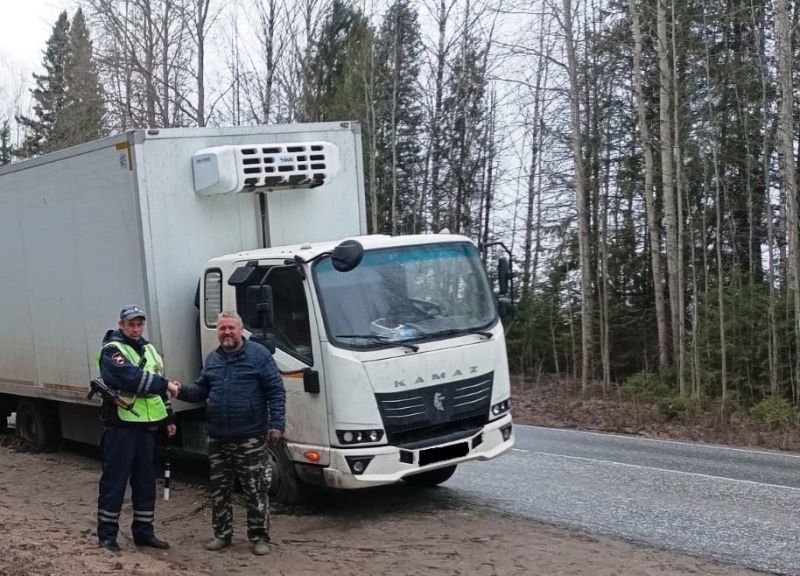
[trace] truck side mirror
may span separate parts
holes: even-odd
[[[331,254],[331,261],[334,268],[340,272],[349,272],[358,266],[363,258],[364,251],[362,246],[358,241],[350,239],[342,242],[336,246]]]
[[[503,295],[509,292],[509,281],[511,274],[510,267],[510,263],[508,259],[504,257],[498,258],[497,271],[499,294]]]
[[[248,286],[246,294],[246,313],[249,318],[258,318],[261,322],[263,328],[271,327],[274,323],[274,310],[272,288],[268,285],[262,285],[260,286]]]

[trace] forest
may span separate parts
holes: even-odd
[[[512,255],[514,276],[512,311],[504,318],[512,370],[523,378],[556,377],[576,392],[622,390],[668,398],[684,408],[710,402],[756,410],[773,423],[792,423],[800,397],[800,255],[797,164],[798,6],[783,0],[627,0],[416,0],[352,2],[337,0],[79,0],[77,8],[54,17],[51,36],[42,50],[41,68],[30,77],[5,73],[0,89],[0,164],[7,164],[131,128],[358,121],[362,131],[369,229],[374,233],[399,234],[450,232],[467,235],[476,242],[492,275],[503,244]]]

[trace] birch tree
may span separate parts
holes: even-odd
[[[639,15],[635,0],[630,0],[629,5],[634,42],[633,65],[633,75],[637,109],[638,126],[645,165],[644,180],[644,195],[646,210],[654,296],[657,325],[659,366],[663,373],[669,368],[669,349],[661,257],[660,221],[657,216],[654,195],[654,164],[651,138],[649,129],[642,77],[641,61],[642,57],[642,36]]]
[[[587,191],[583,161],[583,138],[579,105],[581,96],[581,88],[572,23],[573,18],[571,0],[563,0],[563,26],[565,35],[570,91],[569,95],[571,126],[572,133],[571,137],[574,173],[575,198],[578,216],[579,257],[581,280],[580,292],[581,300],[581,389],[585,393],[588,387],[591,365],[593,334],[592,324],[593,314],[593,299],[591,281],[590,234]]]
[[[794,311],[795,357],[795,366],[794,383],[800,382],[800,330],[800,259],[800,242],[798,238],[798,228],[800,224],[798,220],[796,166],[795,160],[793,116],[794,118],[792,73],[793,67],[793,53],[789,11],[786,0],[774,0],[776,28],[777,65],[778,81],[780,92],[780,105],[778,113],[778,137],[782,171],[782,183],[786,200],[786,224],[788,240],[787,266],[789,285]]]
[[[657,45],[659,77],[659,124],[662,189],[666,230],[667,267],[671,318],[672,348],[673,355],[678,353],[680,332],[679,327],[680,318],[679,313],[679,284],[678,269],[679,263],[677,214],[674,187],[672,129],[670,111],[672,83],[671,78],[671,65],[669,55],[670,42],[667,33],[667,17],[665,0],[657,0]]]

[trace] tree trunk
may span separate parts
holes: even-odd
[[[634,43],[633,73],[638,115],[638,120],[645,166],[645,174],[644,191],[648,228],[656,314],[659,356],[659,367],[663,374],[669,369],[669,349],[661,256],[660,224],[657,216],[654,197],[654,163],[651,139],[646,114],[646,105],[643,88],[641,66],[642,44],[641,30],[635,0],[630,0],[630,5]]]
[[[431,226],[433,233],[439,233],[442,224],[441,219],[442,191],[439,177],[443,153],[441,126],[442,111],[444,90],[444,74],[447,61],[446,28],[450,9],[445,0],[440,0],[435,18],[438,31],[438,42],[435,56],[436,64],[434,82],[434,100],[431,115],[429,157],[426,170],[423,190],[430,193]]]
[[[396,235],[400,233],[398,213],[397,166],[398,161],[397,146],[397,108],[398,88],[400,65],[400,43],[398,38],[399,28],[399,23],[395,22],[393,29],[393,60],[392,83],[391,122],[391,147],[392,159],[391,182],[391,204],[390,213],[392,234]]]
[[[588,379],[591,372],[591,363],[593,334],[592,325],[593,314],[591,281],[590,234],[587,194],[582,151],[583,145],[579,105],[581,90],[578,74],[576,52],[572,26],[571,0],[563,0],[563,23],[565,35],[570,85],[571,138],[575,177],[576,202],[578,215],[579,235],[579,258],[581,273],[581,303],[582,307],[581,330],[581,389],[584,394],[588,388]]]
[[[708,121],[711,128],[712,139],[711,144],[714,173],[716,225],[717,291],[718,301],[719,327],[720,375],[722,405],[724,409],[727,398],[727,345],[723,282],[722,239],[722,184],[718,158],[719,132],[712,113],[711,101],[707,97],[706,102],[708,113]],[[708,44],[705,44],[705,64],[706,82],[710,83],[710,60]],[[703,16],[705,22],[705,12]]]
[[[764,48],[764,22],[763,15],[760,20],[756,18],[754,7],[751,2],[751,15],[753,28],[759,32],[754,39],[754,50],[758,55],[761,86],[761,104],[762,108],[761,127],[763,136],[761,153],[763,162],[764,194],[764,212],[767,228],[767,276],[769,288],[768,303],[768,353],[770,392],[773,396],[778,396],[778,360],[777,356],[779,345],[776,315],[776,283],[774,255],[775,240],[770,189],[770,157],[772,149],[771,144],[774,134],[770,128],[769,121],[769,109],[770,103],[768,95],[769,91],[765,65]]]
[[[677,356],[679,345],[679,324],[678,246],[677,220],[673,173],[673,156],[670,111],[670,91],[672,87],[669,57],[669,42],[667,32],[667,20],[665,0],[657,0],[657,47],[660,84],[659,91],[659,117],[661,165],[664,211],[667,236],[666,240],[667,266],[671,320],[672,344],[673,359]]]
[[[786,0],[775,0],[775,5],[778,82],[781,94],[778,115],[778,131],[782,181],[786,199],[786,226],[788,234],[788,282],[794,308],[795,370],[794,380],[795,386],[800,382],[800,267],[798,260],[800,249],[798,238],[797,174],[794,152],[793,133],[793,85],[792,80],[793,56],[789,13]]]
[[[684,268],[684,243],[682,190],[683,186],[680,117],[679,113],[680,109],[678,82],[679,75],[676,45],[676,19],[675,0],[672,0],[672,50],[673,72],[672,77],[674,141],[675,183],[677,206],[677,238],[676,251],[677,261],[676,266],[678,293],[677,298],[677,326],[672,329],[678,332],[677,365],[679,391],[681,396],[687,396],[687,389],[685,377],[685,289]]]

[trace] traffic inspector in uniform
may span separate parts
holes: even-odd
[[[103,404],[102,473],[99,484],[97,535],[101,546],[115,552],[120,550],[117,540],[120,515],[127,484],[131,482],[133,515],[131,530],[135,545],[164,549],[169,547],[168,543],[156,538],[153,525],[156,494],[154,463],[156,433],[159,427],[165,425],[168,437],[175,436],[176,428],[167,393],[168,381],[163,375],[163,361],[155,347],[142,337],[146,321],[145,311],[139,306],[128,305],[121,309],[117,330],[109,330],[104,337],[99,363],[102,378],[109,387],[119,391],[132,405],[133,411],[126,410],[105,399]]]

